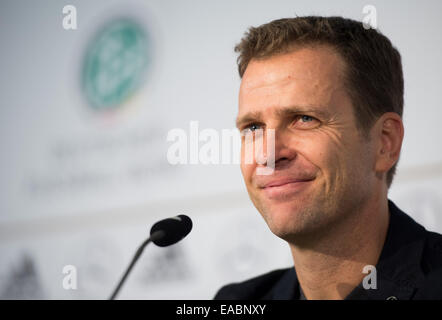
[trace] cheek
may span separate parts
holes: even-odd
[[[254,166],[255,165],[247,164],[243,164],[245,163],[241,160],[240,168],[245,182],[248,186],[251,182],[251,178],[253,174]]]
[[[361,177],[366,176],[368,167],[369,167],[367,154],[362,143],[351,139],[345,140],[325,139],[317,143],[318,150],[311,154],[311,160],[315,165],[319,167],[322,172],[326,177],[328,184],[342,186],[344,189],[346,185],[360,185],[361,181]]]
[[[255,169],[256,166],[254,157],[254,153],[253,144],[251,145],[243,141],[241,147],[241,153],[240,168],[244,179],[246,183],[247,184],[251,183],[251,178]]]
[[[332,155],[335,147],[331,145],[330,141],[319,136],[313,137],[302,139],[298,138],[296,144],[296,149],[298,154],[304,158],[317,167],[321,169],[330,162],[330,158],[334,158]]]
[[[324,133],[302,139],[298,139],[297,146],[298,153],[319,170],[321,174],[327,176],[334,175],[345,169],[346,158],[348,153],[347,146],[340,141]]]

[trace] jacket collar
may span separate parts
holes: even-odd
[[[344,300],[357,300],[366,299],[383,300],[387,299],[396,300],[407,300],[412,298],[417,288],[417,283],[422,279],[424,275],[420,265],[423,252],[425,235],[425,229],[397,207],[393,202],[388,200],[390,219],[386,239],[378,262],[376,266],[377,285],[377,289],[363,289],[362,281]],[[300,286],[296,274],[296,269],[293,267],[287,270],[275,286],[271,298],[280,300],[293,299],[299,299]]]
[[[378,262],[376,266],[377,280],[377,289],[364,289],[361,282],[345,299],[364,299],[362,298],[381,300],[387,299],[404,300],[408,300],[412,298],[417,288],[417,284],[425,276],[421,267],[422,256],[425,242],[425,229],[397,207],[393,202],[389,200],[390,221],[384,246]]]

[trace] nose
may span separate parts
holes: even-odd
[[[271,141],[272,135],[267,132],[266,136],[264,149],[265,151],[264,160],[259,162],[264,166],[273,167],[276,170],[281,170],[289,166],[296,157],[297,153],[294,148],[290,146],[290,138],[287,133],[281,130],[273,129],[274,142]],[[274,146],[272,149],[272,143]]]
[[[280,170],[285,168],[289,166],[296,157],[297,154],[294,148],[289,143],[290,140],[285,133],[280,133],[275,135],[275,170]]]

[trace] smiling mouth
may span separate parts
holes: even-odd
[[[290,184],[298,183],[307,182],[311,181],[313,179],[308,180],[292,180],[276,182],[270,183],[263,187],[266,188],[272,188],[284,186]]]
[[[266,193],[268,197],[276,199],[297,193],[305,189],[314,179],[307,180],[295,180],[277,181],[269,183],[261,189]]]
[[[283,179],[270,182],[261,187],[261,188],[265,189],[269,188],[273,188],[282,187],[286,185],[300,183],[309,182],[315,179],[313,178],[309,179]]]

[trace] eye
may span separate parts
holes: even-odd
[[[251,131],[254,131],[258,129],[260,129],[261,126],[257,124],[252,124],[248,126],[245,128]]]
[[[256,123],[252,123],[250,124],[245,126],[244,129],[241,130],[241,135],[243,138],[246,137],[251,137],[256,138],[262,136],[263,132],[263,125]]]
[[[304,122],[310,122],[314,120],[314,118],[306,115],[303,115],[299,118]]]
[[[248,132],[253,132],[259,129],[262,129],[262,126],[256,123],[252,123],[248,125],[244,127],[245,128],[241,131]]]
[[[318,119],[315,118],[311,116],[305,115],[299,115],[295,117],[294,124],[293,124],[296,128],[303,129],[310,129],[315,128],[320,124]]]

